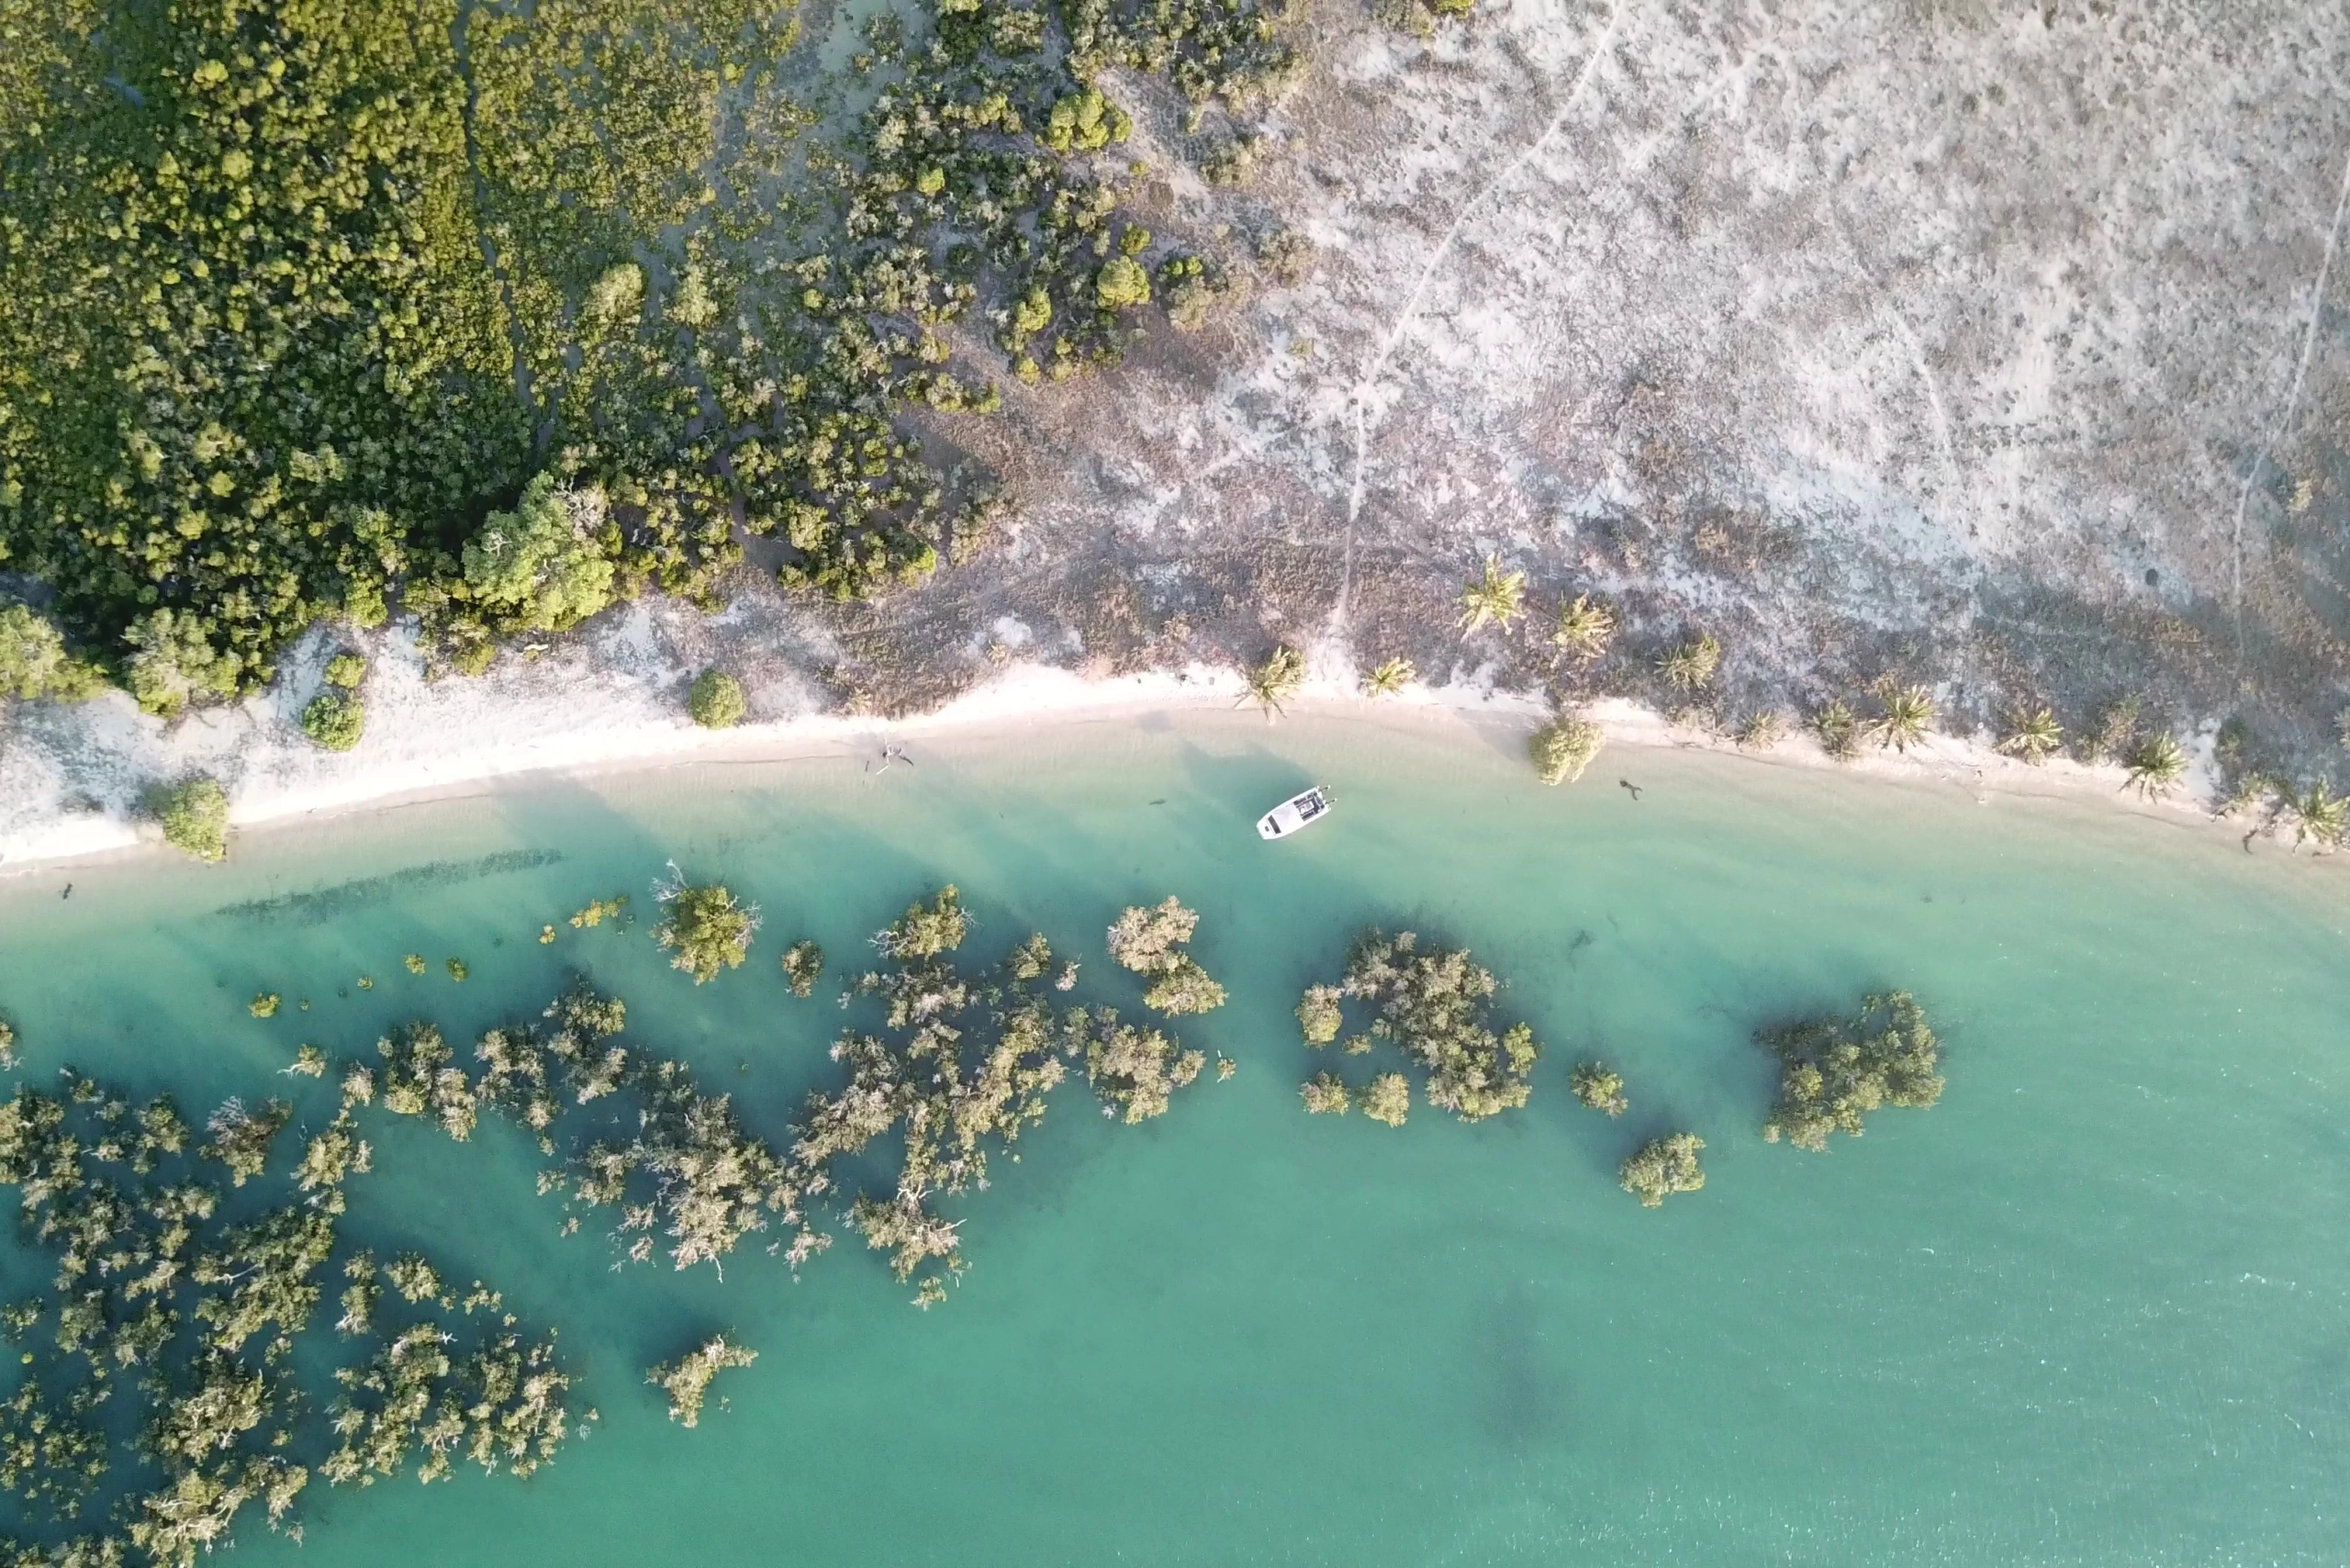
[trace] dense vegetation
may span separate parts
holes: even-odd
[[[343,653],[330,660],[324,672],[324,688],[305,709],[301,720],[303,729],[315,743],[330,751],[347,751],[355,747],[363,736],[366,714],[362,690],[367,673],[367,662],[363,656]]]
[[[665,913],[652,931],[656,944],[673,953],[673,967],[691,975],[698,985],[714,979],[724,969],[741,967],[760,921],[756,906],[741,904],[723,885],[688,886],[673,868],[673,879],[655,890]]]
[[[785,950],[780,962],[781,969],[793,996],[803,999],[811,996],[823,969],[824,957],[822,947],[811,939],[802,939]]]
[[[747,1367],[756,1360],[756,1352],[721,1335],[712,1337],[674,1361],[661,1363],[648,1370],[647,1382],[668,1394],[670,1419],[688,1428],[697,1427],[711,1385],[721,1372]]]
[[[1143,1001],[1151,1009],[1173,1016],[1204,1014],[1224,1005],[1227,993],[1185,949],[1197,926],[1198,915],[1171,896],[1156,908],[1128,907],[1108,931],[1107,943],[1112,958],[1125,969],[1151,978]]]
[[[1764,1029],[1756,1037],[1781,1060],[1780,1093],[1762,1131],[1772,1142],[1784,1137],[1799,1148],[1824,1152],[1833,1132],[1862,1136],[1865,1114],[1886,1106],[1922,1108],[1936,1104],[1942,1089],[1939,1046],[1921,1008],[1907,991],[1865,997],[1859,1012],[1849,1018],[1830,1016]]]
[[[1296,1012],[1307,1044],[1319,1047],[1339,1038],[1348,1000],[1368,1004],[1373,1014],[1367,1035],[1348,1047],[1348,1054],[1366,1054],[1377,1041],[1393,1045],[1407,1060],[1424,1070],[1423,1093],[1429,1103],[1473,1122],[1527,1104],[1539,1049],[1528,1025],[1514,1024],[1496,1035],[1489,1014],[1499,982],[1490,971],[1475,964],[1467,949],[1420,948],[1416,935],[1407,931],[1390,937],[1374,930],[1356,943],[1341,983],[1309,988]],[[1329,1087],[1345,1088],[1334,1074],[1323,1073],[1306,1094],[1308,1109],[1340,1110],[1346,1104]],[[1391,1084],[1380,1090],[1381,1120],[1400,1126],[1409,1103]]]
[[[1636,1196],[1644,1207],[1660,1207],[1667,1196],[1703,1190],[1706,1180],[1698,1159],[1705,1141],[1692,1134],[1677,1133],[1651,1139],[1620,1164],[1618,1181],[1625,1191]]]
[[[157,789],[148,801],[167,843],[201,860],[218,861],[227,856],[228,805],[226,795],[218,780],[201,775],[173,786]]]
[[[741,684],[728,673],[713,669],[704,671],[694,679],[688,694],[688,712],[695,723],[707,729],[729,729],[742,721],[748,708]]]
[[[625,1004],[576,980],[537,1014],[486,1030],[468,1053],[429,1021],[401,1025],[354,1058],[299,1046],[284,1098],[227,1103],[196,1128],[163,1096],[140,1103],[69,1070],[55,1095],[23,1089],[0,1110],[0,1180],[19,1188],[22,1235],[57,1260],[50,1289],[0,1311],[27,1369],[0,1406],[0,1480],[40,1548],[0,1542],[0,1563],[192,1563],[252,1516],[291,1530],[308,1484],[444,1476],[462,1462],[528,1475],[580,1427],[552,1337],[528,1335],[487,1285],[458,1289],[439,1263],[410,1251],[383,1257],[342,1235],[345,1213],[378,1164],[367,1118],[407,1117],[459,1145],[504,1121],[541,1153],[540,1193],[561,1200],[565,1235],[601,1229],[622,1264],[724,1269],[755,1238],[796,1272],[830,1249],[835,1228],[861,1238],[924,1308],[940,1304],[967,1268],[965,1208],[1069,1079],[1081,1074],[1105,1118],[1130,1125],[1156,1119],[1204,1071],[1206,1054],[1107,1006],[1057,1003],[1077,973],[1041,934],[967,965],[974,922],[949,885],[873,935],[879,962],[844,988],[853,1015],[830,1051],[838,1076],[811,1092],[782,1137],[765,1137],[685,1064],[628,1044]],[[1356,943],[1341,982],[1310,988],[1296,1011],[1306,1043],[1359,1056],[1390,1046],[1417,1072],[1426,1103],[1472,1123],[1527,1103],[1539,1052],[1528,1027],[1493,1020],[1499,981],[1467,953],[1372,932]],[[1785,1072],[1765,1135],[1816,1149],[1880,1104],[1930,1105],[1941,1090],[1935,1042],[1912,998],[1873,995],[1858,1013],[1762,1032]],[[1189,955],[1199,916],[1173,898],[1125,910],[1106,934],[1113,959],[1146,982],[1144,1005],[1179,1016],[1224,993]],[[748,945],[747,911],[722,890],[678,882],[664,890],[665,946],[722,956]],[[733,1335],[712,1335],[645,1372],[678,1424],[697,1425],[719,1375],[756,1360]],[[1306,1110],[1404,1126],[1415,1092],[1410,1073],[1388,1069],[1356,1086],[1324,1070],[1301,1088]],[[1704,1187],[1700,1137],[1651,1137],[1620,1164],[1620,1183],[1648,1206]],[[1568,1075],[1576,1098],[1613,1117],[1628,1105],[1621,1074],[1589,1059]],[[812,994],[823,966],[813,942],[789,950],[779,978],[798,995]],[[569,920],[581,929],[620,917],[625,899],[592,902]],[[246,1006],[254,1019],[280,1017],[281,993],[262,991]],[[0,1023],[0,1065],[14,1066],[14,1034]]]
[[[1621,1075],[1602,1062],[1587,1061],[1577,1065],[1570,1073],[1570,1091],[1582,1104],[1603,1113],[1612,1118],[1622,1115],[1630,1107]]]
[[[979,546],[995,503],[990,484],[928,450],[935,420],[992,409],[997,369],[1035,381],[1114,362],[1155,289],[1192,319],[1225,271],[1123,219],[1130,114],[1111,96],[1113,70],[1163,81],[1233,133],[1202,144],[1254,148],[1243,119],[1296,68],[1262,0],[1032,5],[957,0],[874,25],[854,94],[866,106],[830,129],[782,92],[775,70],[798,36],[790,5],[747,0],[565,0],[561,5],[374,6],[345,0],[0,0],[9,64],[0,133],[0,563],[50,585],[57,625],[153,712],[167,715],[265,682],[285,641],[319,618],[376,625],[396,607],[418,613],[448,667],[479,669],[501,635],[556,631],[645,588],[703,595],[741,558],[738,530],[784,543],[786,583],[838,597],[867,596]],[[33,682],[15,673],[0,625],[0,678],[72,696],[87,671],[54,646]]]
[[[408,1473],[431,1481],[462,1462],[524,1476],[550,1459],[576,1426],[551,1338],[526,1336],[488,1288],[449,1289],[430,1261],[411,1254],[384,1263],[340,1238],[347,1184],[374,1167],[351,1103],[298,1146],[281,1143],[292,1107],[274,1100],[255,1110],[232,1099],[196,1128],[166,1095],[141,1101],[68,1070],[56,1094],[21,1088],[0,1111],[0,1181],[19,1190],[21,1236],[56,1260],[52,1285],[0,1311],[0,1327],[21,1352],[26,1372],[0,1410],[0,1484],[19,1498],[18,1528],[89,1532],[50,1557],[7,1549],[6,1562],[142,1562],[183,1568],[228,1540],[241,1518],[257,1511],[276,1529],[297,1529],[297,1506],[314,1475],[341,1485]],[[335,1279],[346,1282],[330,1341],[319,1310]]]

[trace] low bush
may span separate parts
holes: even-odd
[[[705,729],[733,728],[746,713],[746,703],[743,689],[734,678],[720,670],[711,669],[701,673],[693,682],[688,700],[688,711],[694,722]]]
[[[149,807],[161,824],[165,841],[201,861],[220,861],[227,856],[228,801],[221,785],[210,777],[199,776],[174,786],[160,789],[150,794]]]

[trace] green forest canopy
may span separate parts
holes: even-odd
[[[798,37],[789,0],[571,0],[386,7],[347,0],[0,1],[0,567],[44,582],[67,633],[159,714],[265,683],[280,645],[322,616],[378,624],[396,605],[416,612],[446,662],[478,669],[499,634],[562,627],[646,587],[698,595],[741,557],[736,528],[787,541],[786,584],[851,599],[920,577],[983,532],[992,497],[925,453],[910,416],[990,409],[993,370],[1055,379],[1119,356],[1123,321],[1148,305],[1145,263],[1186,277],[1198,264],[1120,217],[1125,113],[1095,113],[1100,137],[1054,133],[1098,100],[1094,79],[1113,64],[1164,76],[1204,114],[1237,115],[1294,66],[1260,0],[1142,6],[1113,0],[942,0],[912,27],[875,29],[870,106],[830,134],[777,87],[775,67]],[[980,308],[1005,358],[957,373],[941,330]]]

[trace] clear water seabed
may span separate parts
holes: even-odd
[[[1080,999],[1134,1002],[1101,937],[1122,905],[1176,893],[1203,913],[1198,951],[1232,1002],[1181,1032],[1241,1065],[1139,1129],[1105,1124],[1079,1083],[960,1212],[971,1272],[941,1310],[917,1313],[877,1257],[843,1242],[798,1282],[755,1246],[714,1273],[612,1268],[603,1235],[559,1238],[560,1203],[533,1195],[534,1150],[502,1124],[464,1147],[374,1117],[379,1174],[355,1182],[349,1231],[380,1248],[419,1244],[562,1338],[602,1426],[537,1478],[308,1492],[305,1546],[243,1531],[246,1563],[629,1564],[2339,1562],[2350,1542],[2350,1122],[2343,868],[2243,854],[2224,836],[2063,802],[1994,801],[1696,755],[1613,751],[1574,789],[1533,784],[1509,734],[1194,716],[1058,724],[1009,740],[939,742],[877,778],[838,759],[552,784],[252,836],[227,868],[135,863],[42,875],[0,888],[0,990],[40,1081],[64,1062],[207,1106],[227,1094],[300,1093],[307,1123],[326,1118],[327,1090],[275,1075],[301,1040],[359,1055],[393,1022],[431,1016],[459,1041],[552,995],[571,965],[628,999],[635,1047],[687,1058],[775,1143],[810,1086],[833,1081],[834,979],[870,957],[863,938],[938,882],[957,882],[980,922],[965,959],[988,963],[1035,928],[1087,962]],[[1371,924],[1464,942],[1509,981],[1503,1011],[1533,1024],[1547,1051],[1529,1109],[1472,1128],[1417,1107],[1405,1129],[1302,1114],[1295,1087],[1315,1067],[1289,1010]],[[1949,1093],[1930,1113],[1888,1112],[1825,1157],[1760,1141],[1774,1071],[1751,1030],[1890,984],[1917,991],[1945,1038]],[[670,858],[764,906],[752,963],[697,991],[646,938],[650,885]],[[693,1432],[671,1426],[642,1370],[722,1327],[761,1352]],[[1648,1213],[1615,1187],[1614,1165],[1646,1136],[1685,1127],[1707,1138],[1707,1189]],[[1252,816],[1312,780],[1336,788],[1335,818],[1290,844],[1260,845]],[[1564,1074],[1585,1053],[1620,1066],[1634,1106],[1615,1123],[1574,1104]],[[776,958],[804,935],[831,958],[817,1000],[789,998]],[[563,917],[616,890],[632,894],[630,927],[575,933]],[[46,1271],[10,1249],[12,1294]],[[286,996],[275,1020],[245,1014],[259,990]]]

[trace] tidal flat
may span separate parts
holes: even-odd
[[[1613,748],[1575,790],[1543,790],[1523,766],[1519,731],[1184,712],[934,738],[881,773],[837,757],[559,779],[244,835],[218,868],[140,856],[0,883],[0,996],[35,1086],[67,1064],[204,1116],[227,1096],[294,1098],[304,1134],[332,1115],[332,1093],[283,1075],[304,1042],[356,1059],[400,1023],[429,1018],[458,1047],[545,1003],[575,971],[629,1003],[628,1043],[683,1061],[778,1148],[810,1092],[838,1085],[828,1046],[874,1004],[837,1005],[840,980],[875,963],[867,938],[944,883],[962,890],[976,967],[1039,931],[1082,967],[1073,1001],[1126,1000],[1102,935],[1122,909],[1175,895],[1202,916],[1190,947],[1230,999],[1173,1032],[1238,1064],[1139,1127],[1104,1119],[1079,1082],[950,1213],[970,1269],[929,1312],[850,1234],[794,1276],[755,1237],[714,1270],[622,1265],[606,1223],[569,1236],[530,1141],[493,1116],[461,1146],[412,1121],[371,1121],[377,1170],[349,1182],[348,1244],[425,1250],[557,1342],[592,1428],[533,1477],[307,1490],[300,1548],[242,1520],[241,1556],[255,1563],[1277,1562],[2333,1562],[2350,1433],[2350,1255],[2340,1244],[2350,1169],[2344,868],[2177,822],[1662,750]],[[1495,1009],[1543,1042],[1529,1103],[1471,1126],[1419,1105],[1403,1128],[1304,1114],[1297,1086],[1333,1058],[1303,1044],[1292,1009],[1371,926],[1467,946],[1505,981]],[[1949,1087],[1931,1111],[1886,1111],[1820,1155],[1762,1141],[1777,1069],[1754,1030],[1902,987],[1931,1013]],[[652,887],[671,863],[761,906],[750,962],[697,988],[654,943]],[[697,1428],[672,1424],[644,1370],[722,1331],[759,1354],[719,1381]],[[1648,1138],[1683,1129],[1704,1137],[1707,1186],[1647,1212],[1617,1187],[1617,1164]],[[1313,781],[1336,792],[1332,820],[1283,845],[1258,842],[1253,816]],[[1568,1070],[1594,1056],[1622,1072],[1631,1107],[1612,1120],[1575,1103]],[[778,960],[801,937],[831,956],[812,998],[793,998]],[[10,1299],[46,1283],[48,1260],[21,1240],[4,1255]],[[316,1368],[336,1354],[327,1311],[296,1352]],[[575,930],[571,912],[624,891],[621,919]]]

